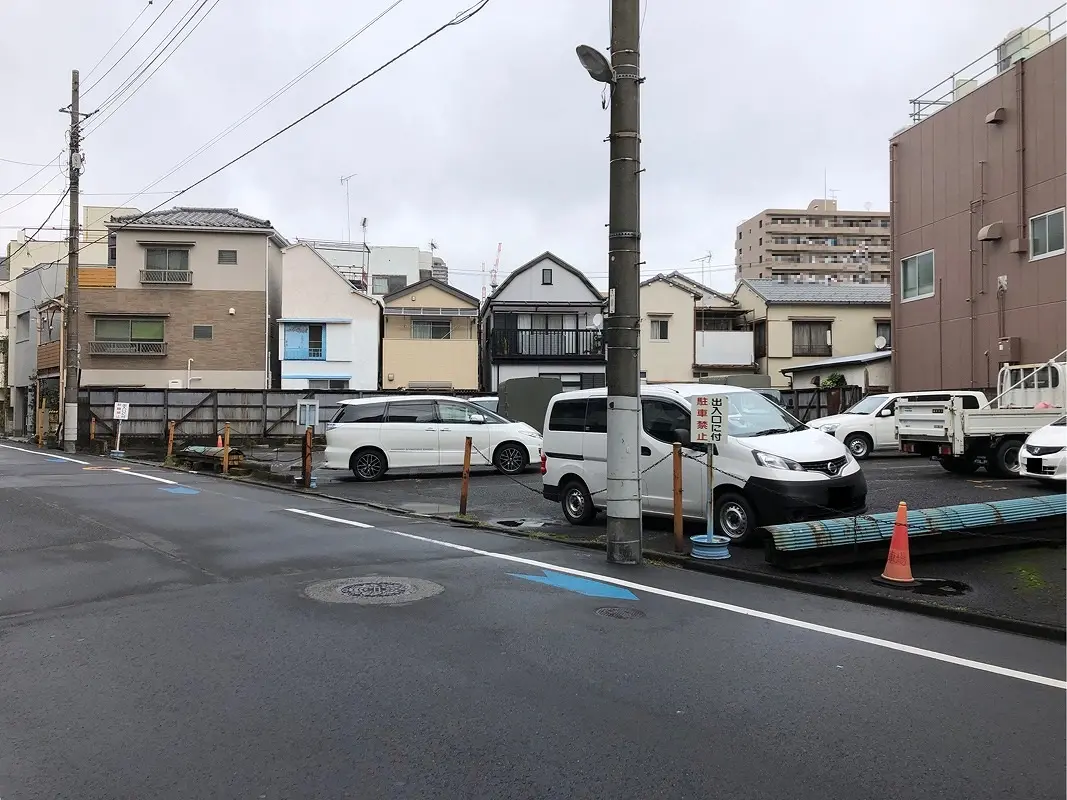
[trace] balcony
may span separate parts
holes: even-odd
[[[167,342],[129,341],[93,341],[89,343],[89,356],[156,356],[161,357],[167,355]]]
[[[694,364],[705,366],[746,367],[751,366],[755,359],[753,331],[696,331]]]
[[[40,372],[59,368],[62,354],[60,341],[43,343],[38,346],[37,351],[36,370]]]
[[[498,329],[491,331],[489,342],[491,359],[497,360],[540,361],[603,361],[605,357],[602,332],[595,330]]]
[[[321,346],[310,346],[297,348],[292,347],[284,349],[283,356],[283,360],[304,361],[320,361],[325,360],[325,349]]]
[[[112,267],[79,267],[78,272],[78,286],[83,289],[106,288],[116,288],[116,270]]]
[[[192,270],[150,269],[142,269],[140,272],[140,283],[146,285],[192,285]]]

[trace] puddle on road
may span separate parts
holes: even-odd
[[[972,587],[964,582],[946,579],[932,578],[920,578],[918,585],[910,590],[915,594],[939,597],[949,597],[962,595],[971,591]]]

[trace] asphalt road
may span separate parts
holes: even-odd
[[[1053,643],[664,568],[611,568],[599,554],[402,517],[265,488],[82,457],[73,462],[4,445],[0,458],[0,798],[247,798],[800,798],[1062,798],[1064,794],[1065,651]],[[348,588],[359,577],[375,581],[374,599],[387,601],[406,581],[415,588],[404,604],[323,602],[308,595],[308,586],[331,579]],[[336,601],[361,595],[351,588],[324,595]]]

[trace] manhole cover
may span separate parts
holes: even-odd
[[[415,578],[374,577],[336,579],[312,584],[305,588],[305,594],[311,599],[332,603],[352,603],[368,605],[397,605],[410,603],[436,595],[443,591],[443,587],[435,583]]]
[[[645,616],[644,612],[632,607],[602,607],[595,610],[596,615],[610,618],[627,620],[641,618]]]

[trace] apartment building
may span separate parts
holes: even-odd
[[[9,314],[7,380],[9,396],[8,428],[14,435],[33,435],[36,431],[38,406],[43,405],[54,412],[58,410],[60,396],[60,378],[64,329],[62,301],[65,292],[67,265],[65,259],[24,269],[10,284],[11,309]]]
[[[279,375],[278,341],[272,330],[281,313],[281,279],[282,249],[288,244],[267,221],[231,209],[179,207],[140,215],[114,216],[107,222],[113,266],[81,269],[79,318],[82,386],[115,386],[157,388],[258,389],[276,387]]]
[[[433,278],[447,284],[448,278],[448,268],[446,262],[432,251],[423,251],[419,247],[387,246],[374,246],[361,242],[347,242],[298,238],[296,242],[308,245],[333,266],[356,288],[380,301],[387,295],[424,280]]]
[[[735,246],[736,279],[773,279],[781,276],[787,280],[826,279],[841,282],[888,282],[890,262],[890,216],[888,212],[839,210],[835,199],[815,199],[804,209],[766,209],[738,225]]]
[[[1043,362],[1067,349],[1067,268],[1064,245],[1065,165],[1067,74],[1064,5],[1052,15],[1012,33],[996,47],[912,102],[912,124],[892,137],[890,151],[893,274],[894,382],[899,390],[993,387],[1002,364]]]

